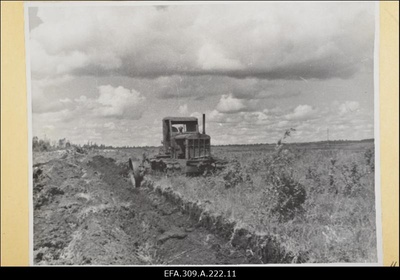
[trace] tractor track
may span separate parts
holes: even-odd
[[[160,264],[164,265],[185,264],[237,264],[260,263],[258,259],[254,258],[243,249],[235,248],[227,238],[210,230],[184,210],[180,204],[176,204],[151,186],[151,181],[144,181],[142,188],[134,189],[128,177],[128,165],[99,155],[93,156],[68,153],[34,166],[33,196],[34,214],[34,265],[145,265]]]

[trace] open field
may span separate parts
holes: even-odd
[[[293,262],[322,263],[333,262],[376,262],[376,249],[373,141],[360,142],[293,144],[285,145],[278,150],[272,145],[232,146],[213,147],[213,155],[230,160],[230,165],[223,171],[207,177],[185,177],[181,175],[168,176],[157,174],[148,174],[142,188],[134,191],[128,180],[127,162],[129,157],[140,157],[144,153],[151,154],[157,152],[156,148],[92,150],[82,154],[69,150],[34,153],[34,242],[35,264],[189,264]],[[285,254],[280,258],[259,257],[255,251],[261,244],[240,244],[236,240],[240,229],[245,229],[248,235],[266,236],[277,244],[274,249]],[[233,227],[216,229],[204,222],[204,215],[197,216],[184,209],[186,203],[200,206],[201,211],[221,217]],[[162,192],[172,192],[183,202],[179,205],[163,197]]]
[[[214,149],[214,154],[227,159],[232,163],[227,170],[217,176],[193,178],[173,177],[163,178],[160,185],[169,186],[190,200],[208,201],[207,205],[212,211],[221,213],[231,219],[240,221],[244,227],[256,232],[275,236],[283,246],[300,258],[310,262],[376,262],[375,202],[374,181],[373,142],[346,144],[311,148],[307,145],[289,145],[279,155],[272,149],[263,150],[261,146],[248,149],[240,147],[219,147]]]

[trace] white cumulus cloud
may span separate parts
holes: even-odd
[[[314,117],[317,112],[318,111],[311,106],[309,105],[298,105],[293,111],[285,116],[287,120],[303,120],[309,118]]]
[[[355,112],[359,110],[360,106],[359,102],[355,101],[346,101],[346,102],[340,105],[339,108],[339,113],[340,115],[344,115]]]
[[[145,97],[135,90],[134,89],[130,90],[125,88],[121,86],[115,88],[110,85],[104,85],[98,87],[100,95],[96,101],[100,106],[97,107],[96,110],[100,115],[107,117],[122,117],[123,115],[128,116],[136,115],[137,105],[141,103],[145,100]]]
[[[217,110],[222,113],[231,113],[238,112],[245,109],[246,107],[243,100],[233,97],[232,94],[225,94],[223,95],[222,95],[220,100],[216,107]]]

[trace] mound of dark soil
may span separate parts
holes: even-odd
[[[228,241],[197,225],[189,215],[182,213],[181,209],[158,194],[145,187],[134,189],[128,179],[128,164],[118,163],[113,159],[99,156],[75,159],[71,155],[66,159],[61,157],[35,166],[33,191],[34,197],[34,264],[108,265],[163,264],[221,264],[248,263],[249,261],[244,252],[234,249]]]

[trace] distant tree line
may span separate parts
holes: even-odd
[[[370,142],[374,142],[374,141],[373,137],[372,139],[352,140],[345,140],[341,139],[335,140],[331,140],[327,141],[327,140],[308,142],[299,142],[285,143],[288,145],[300,145],[319,144],[331,144],[350,143],[359,143]],[[244,146],[252,146],[271,145],[276,145],[276,143],[251,143],[249,144],[224,144],[214,145],[212,146],[219,147],[228,147],[239,146],[237,147]]]
[[[74,144],[66,138],[59,139],[58,141],[46,139],[39,139],[36,135],[32,141],[32,147],[33,151],[50,151],[70,148],[74,146],[79,148],[88,149],[119,149],[148,148],[156,148],[153,146],[114,146],[110,145],[98,144],[95,142],[89,141],[83,145],[79,144]],[[289,145],[299,145],[322,144],[335,144],[354,143],[373,142],[375,139],[351,140],[341,140],[322,141],[308,142],[286,143]],[[276,145],[276,143],[255,143],[251,144],[233,144],[215,145],[211,146],[218,147],[234,147],[249,146]]]
[[[137,148],[134,146],[129,146],[115,147],[111,145],[98,144],[95,142],[89,141],[86,143],[82,145],[83,144],[75,144],[73,143],[69,140],[65,138],[59,139],[58,141],[54,140],[44,139],[40,139],[36,136],[34,136],[32,140],[32,147],[33,151],[51,151],[56,150],[67,149],[72,147],[76,147],[86,149],[126,149]]]

